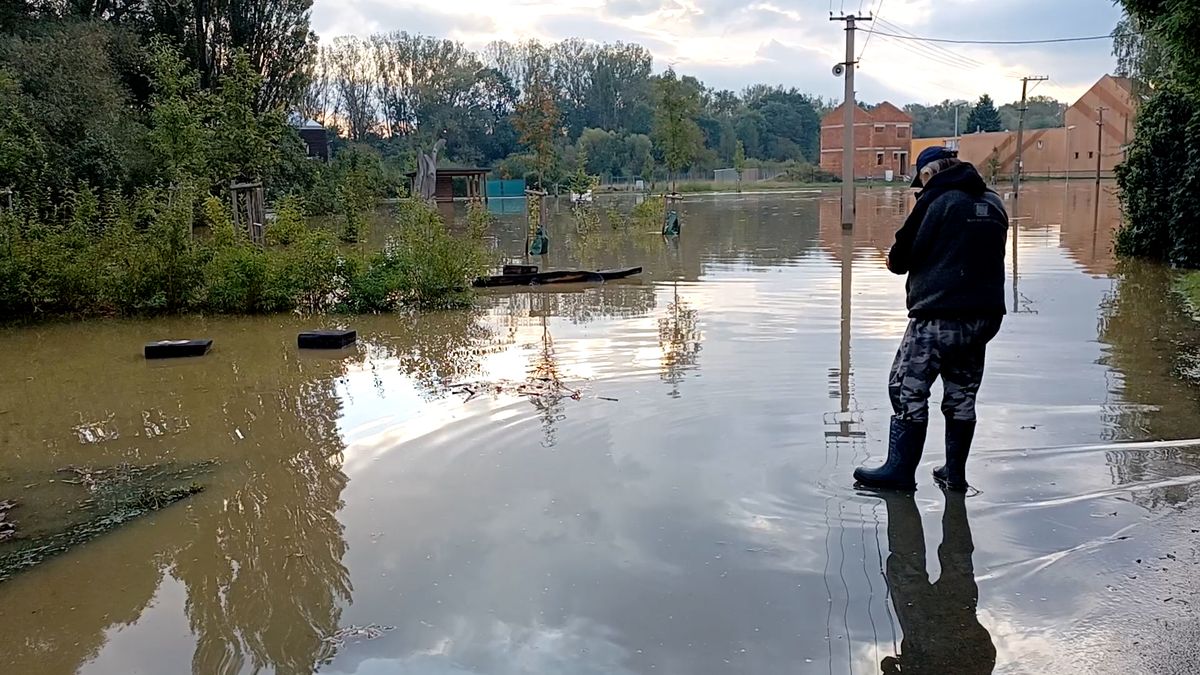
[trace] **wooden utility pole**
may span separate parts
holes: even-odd
[[[831,21],[845,21],[846,41],[846,52],[845,63],[839,64],[844,70],[844,121],[842,189],[842,225],[844,229],[852,229],[855,221],[855,184],[854,160],[855,150],[854,125],[854,113],[857,106],[854,87],[854,72],[856,61],[854,52],[856,21],[871,21],[871,16],[844,15],[837,17],[830,16]]]
[[[1039,82],[1049,80],[1048,76],[1027,76],[1022,78],[1022,86],[1021,105],[1019,109],[1019,119],[1016,143],[1016,153],[1013,171],[1013,197],[1019,196],[1021,175],[1023,163],[1023,141],[1025,114],[1027,110],[1027,104],[1028,82]]]
[[[1098,187],[1101,181],[1101,177],[1103,150],[1102,146],[1103,136],[1104,113],[1108,108],[1100,105],[1097,109],[1098,113],[1097,128],[1097,146],[1096,157],[1097,161],[1096,168],[1096,183]]]

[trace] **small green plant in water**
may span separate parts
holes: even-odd
[[[657,230],[661,228],[663,215],[665,210],[665,199],[661,196],[652,196],[646,198],[643,202],[635,206],[631,214],[631,221],[640,229]]]

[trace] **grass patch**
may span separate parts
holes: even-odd
[[[1185,273],[1179,277],[1175,285],[1176,290],[1181,294],[1188,306],[1193,318],[1200,320],[1200,270]]]

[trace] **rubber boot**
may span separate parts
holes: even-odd
[[[933,470],[934,478],[940,485],[948,490],[960,492],[966,492],[969,486],[965,476],[965,468],[972,443],[977,421],[964,421],[947,418],[945,442],[946,464]]]
[[[893,415],[891,420],[890,429],[888,455],[884,464],[878,468],[870,469],[861,466],[855,470],[853,475],[858,485],[869,488],[911,491],[916,490],[915,473],[922,454],[928,425],[927,421],[920,422],[901,419]]]

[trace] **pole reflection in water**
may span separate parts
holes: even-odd
[[[943,538],[937,552],[942,574],[931,584],[926,567],[925,538],[919,510],[912,494],[886,493],[882,497],[887,509],[888,555],[885,572],[888,591],[903,633],[899,654],[883,658],[880,671],[888,675],[899,673],[926,673],[932,675],[986,675],[992,673],[996,664],[996,649],[987,630],[981,625],[976,614],[979,596],[973,568],[974,547],[963,493],[946,492],[942,522]]]
[[[543,447],[554,447],[557,442],[557,424],[564,420],[561,373],[548,323],[548,317],[554,310],[552,301],[555,296],[545,293],[532,295],[530,317],[540,317],[542,332],[540,347],[534,358],[529,377],[532,382],[543,382],[552,387],[553,395],[547,396],[531,396],[530,400],[538,410],[542,421]]]
[[[859,428],[861,420],[853,405],[851,346],[852,326],[853,266],[854,239],[852,231],[843,231],[841,239],[840,256],[840,301],[839,368],[830,372],[831,380],[836,376],[836,386],[830,393],[831,397],[839,399],[839,410],[832,415],[826,415],[825,424],[836,428],[825,431],[826,443],[852,443],[865,441],[865,431]]]
[[[672,389],[669,395],[673,398],[680,398],[681,394],[679,384],[684,378],[687,371],[696,368],[702,339],[698,323],[698,311],[692,308],[686,300],[680,297],[678,283],[682,267],[679,241],[675,239],[666,241],[672,256],[671,266],[674,279],[672,283],[672,299],[667,308],[666,316],[658,320],[659,346],[661,353],[660,377],[665,382],[671,385]]]

